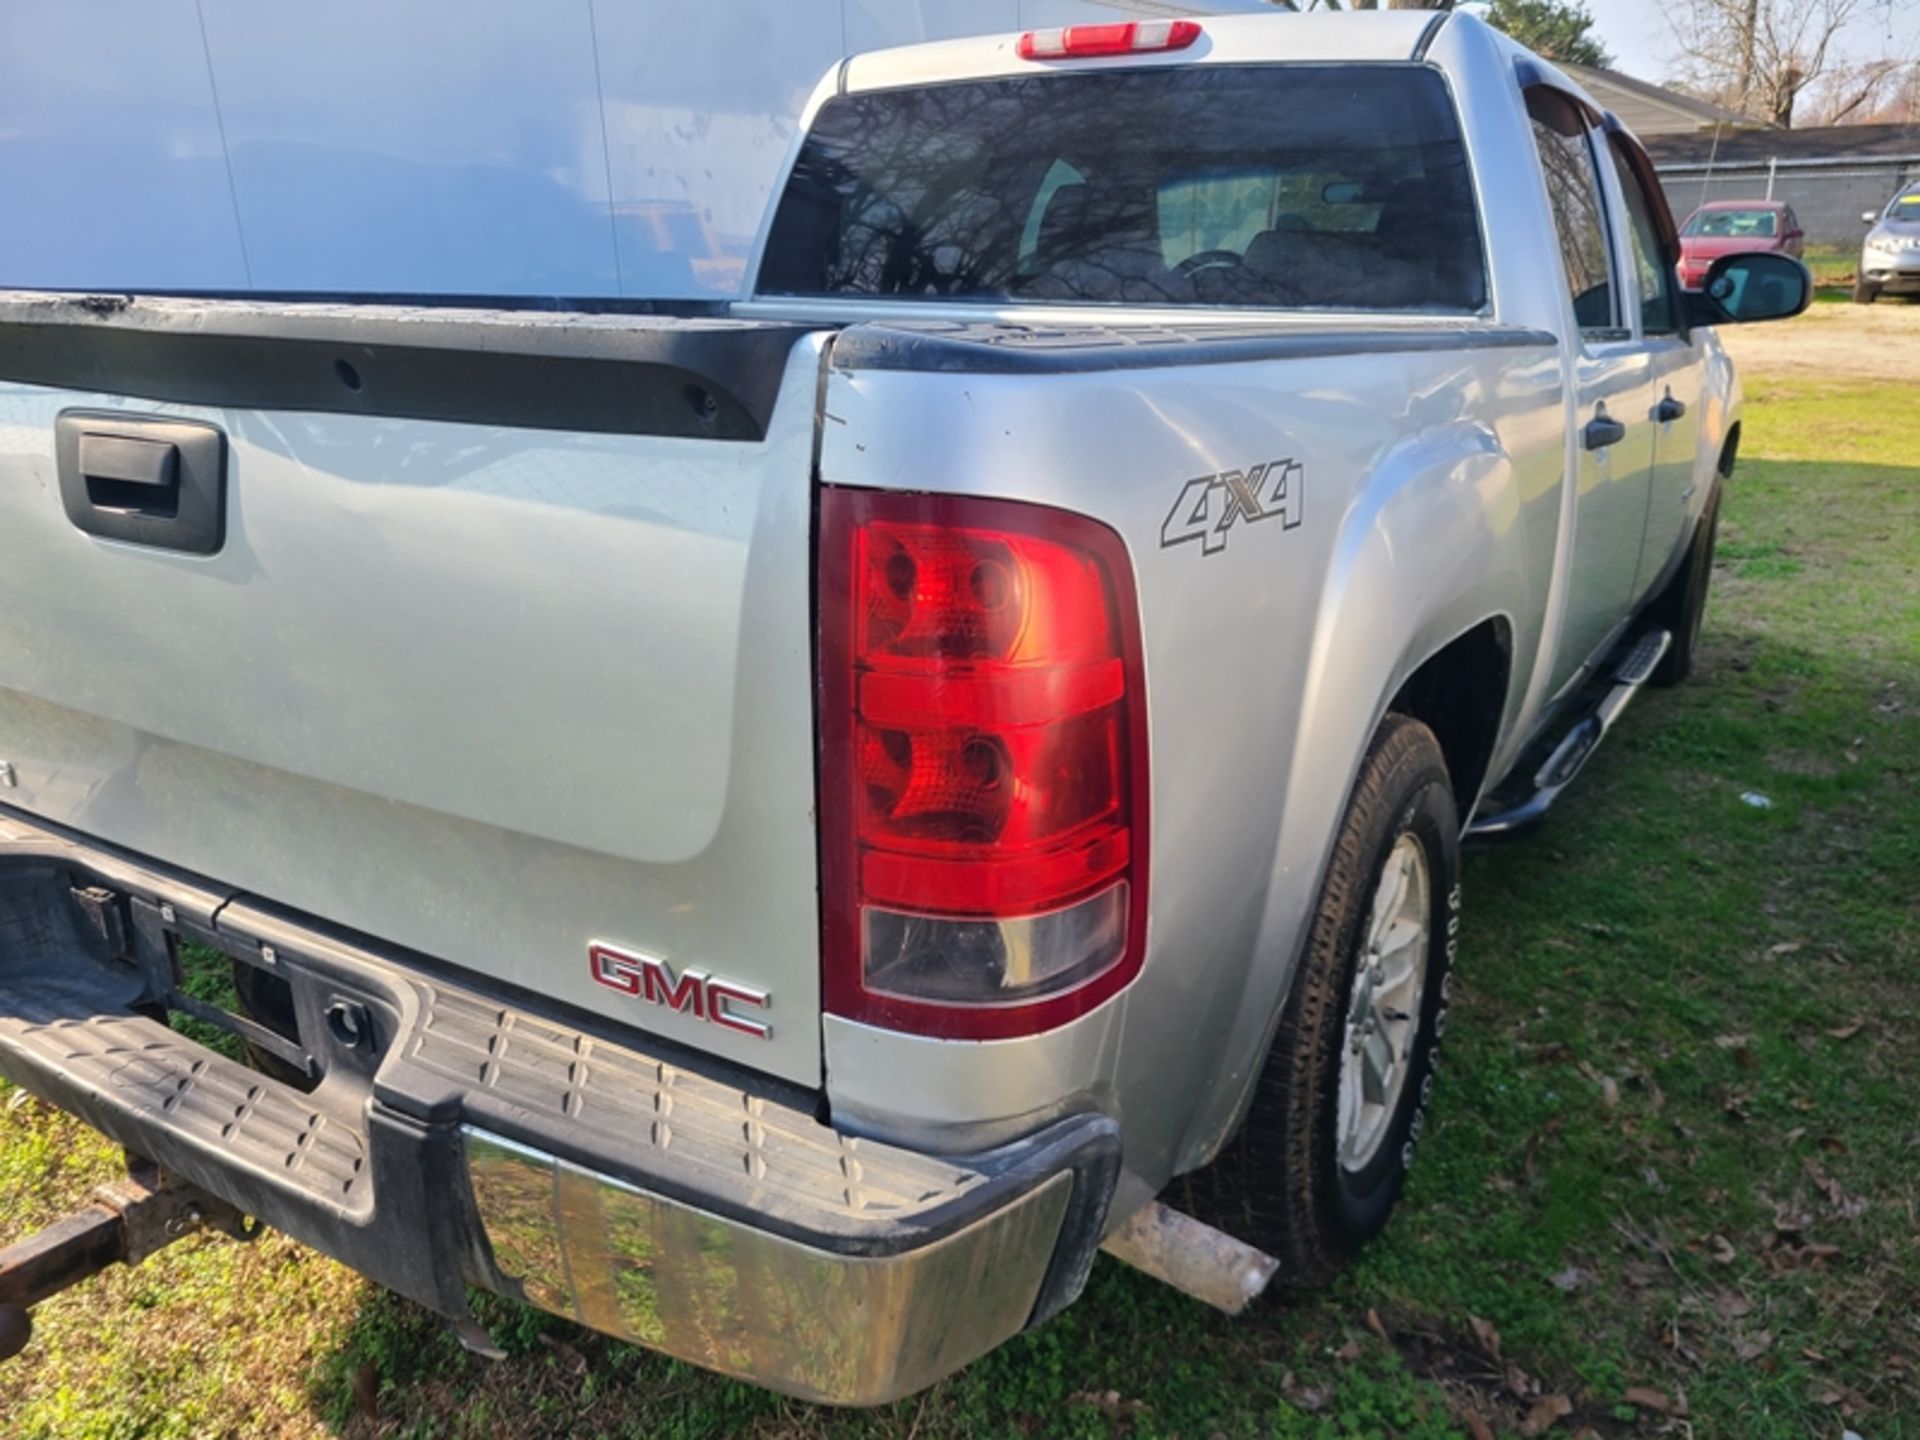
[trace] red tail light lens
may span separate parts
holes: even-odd
[[[1017,44],[1017,54],[1025,60],[1068,59],[1169,51],[1187,48],[1196,42],[1203,31],[1198,21],[1174,20],[1089,24],[1025,32]]]
[[[826,1007],[834,1014],[918,1033],[983,1039],[1033,1033],[1067,1022],[1118,992],[1140,969],[1146,894],[1146,743],[1137,610],[1127,552],[1114,532],[1084,517],[1025,503],[825,488],[821,516],[821,803]]]

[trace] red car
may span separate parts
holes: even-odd
[[[1681,229],[1680,282],[1685,289],[1699,289],[1713,260],[1725,254],[1774,251],[1800,258],[1805,234],[1791,207],[1781,201],[1714,201],[1695,210]]]

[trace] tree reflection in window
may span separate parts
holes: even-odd
[[[1476,311],[1485,305],[1484,267],[1472,187],[1452,103],[1439,76],[1422,66],[1281,65],[1153,68],[1028,76],[835,97],[822,108],[778,208],[758,289],[767,294],[915,297],[954,300],[1242,305]]]
[[[1615,309],[1603,203],[1585,116],[1571,100],[1557,91],[1536,87],[1528,91],[1528,108],[1558,237],[1560,258],[1578,326],[1586,332],[1613,332],[1621,325]]]

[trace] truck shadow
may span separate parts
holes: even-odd
[[[1795,1355],[1833,1348],[1831,1307],[1862,1315],[1920,1313],[1920,1263],[1905,1259],[1864,1274],[1831,1253],[1893,1253],[1912,1176],[1914,1058],[1893,1037],[1920,1016],[1920,979],[1907,967],[1855,963],[1913,945],[1920,928],[1920,649],[1912,573],[1902,594],[1812,550],[1746,541],[1737,529],[1722,552],[1700,670],[1687,686],[1640,699],[1543,830],[1527,840],[1471,852],[1466,872],[1467,922],[1441,1088],[1401,1212],[1356,1268],[1323,1294],[1271,1296],[1238,1321],[1220,1316],[1103,1256],[1078,1304],[927,1393],[872,1412],[835,1411],[785,1400],[486,1295],[475,1302],[507,1360],[472,1357],[424,1310],[374,1291],[307,1380],[314,1408],[342,1436],[772,1435],[1307,1432],[1319,1412],[1370,1433],[1446,1434],[1469,1409],[1504,1433],[1557,1394],[1569,1396],[1570,1427],[1626,1434],[1618,1396],[1633,1383],[1656,1396],[1692,1393],[1695,1415],[1714,1413],[1712,1360],[1760,1342],[1726,1295],[1769,1308],[1765,1344]],[[1799,1414],[1818,1384],[1896,1413],[1920,1413],[1912,1368],[1879,1371],[1799,1359],[1779,1369],[1782,1414]],[[1877,1321],[1860,1319],[1844,1353],[1872,1354]],[[1811,603],[1782,608],[1775,587],[1823,587]],[[1864,1210],[1830,1199],[1857,1189],[1887,1202]]]

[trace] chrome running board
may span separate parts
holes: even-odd
[[[1532,792],[1516,804],[1477,814],[1465,833],[1469,841],[1508,837],[1537,826],[1598,747],[1616,720],[1654,672],[1672,644],[1671,632],[1656,629],[1641,636],[1626,653],[1616,670],[1611,685],[1594,708],[1576,722],[1534,774]]]

